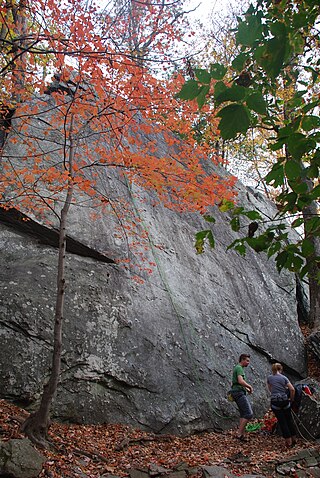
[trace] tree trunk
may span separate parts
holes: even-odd
[[[46,448],[48,444],[47,436],[50,423],[50,412],[57,390],[60,375],[61,363],[62,339],[62,330],[65,295],[65,271],[66,249],[66,232],[67,218],[73,195],[74,188],[73,181],[73,171],[74,149],[72,134],[73,119],[71,116],[70,135],[70,143],[69,156],[64,163],[68,164],[69,178],[65,201],[61,212],[59,232],[59,249],[57,275],[56,304],[55,309],[54,336],[52,363],[52,367],[49,381],[45,384],[41,398],[39,409],[30,415],[22,425],[21,431],[27,435],[30,440],[38,446]]]
[[[28,31],[28,23],[27,21],[28,17],[26,13],[28,0],[21,0],[16,4],[12,4],[12,13],[15,27],[14,28],[17,41],[12,48],[18,52],[12,66],[12,74],[15,82],[13,98],[14,104],[20,103],[23,95],[25,92],[26,60],[26,54],[24,50],[26,43],[25,39]]]
[[[306,263],[308,267],[309,295],[310,306],[309,321],[309,325],[313,330],[313,332],[320,332],[320,284],[318,281],[319,268],[318,263],[315,259],[320,256],[320,240],[319,236],[315,236],[312,232],[310,234],[306,229],[306,223],[310,218],[318,216],[318,209],[316,201],[313,201],[302,209],[302,213],[304,221],[304,235],[312,244],[314,248],[314,253],[306,258]],[[311,191],[314,186],[313,181],[307,178],[302,179],[307,185],[309,191]],[[291,159],[287,145],[285,151],[287,160]],[[288,114],[285,108],[284,113],[284,118],[288,119]],[[302,161],[300,161],[301,168],[304,169]]]
[[[320,238],[310,233],[305,232],[305,237],[310,240],[314,247],[314,253],[307,258],[307,262],[309,269],[309,284],[310,306],[310,311],[309,324],[313,328],[313,332],[320,331],[320,285],[318,281],[319,269],[319,265],[315,258],[320,256]],[[312,217],[316,217],[318,214],[317,205],[314,201],[308,206],[304,208],[303,215],[305,221]]]

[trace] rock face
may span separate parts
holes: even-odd
[[[308,385],[312,392],[312,396],[302,392],[300,404],[297,413],[293,415],[298,434],[303,438],[310,441],[320,438],[320,383],[311,378],[308,378],[295,384]]]
[[[249,252],[244,259],[233,251],[226,252],[226,247],[238,236],[230,230],[226,218],[214,211],[217,221],[213,226],[217,248],[200,256],[195,255],[194,233],[209,226],[196,214],[179,214],[154,203],[154,197],[135,188],[129,190],[121,177],[105,172],[100,182],[106,189],[128,199],[136,218],[137,233],[141,236],[147,231],[143,252],[146,264],[152,263],[153,272],[137,271],[144,283],[138,283],[132,278],[137,273],[130,267],[125,269],[85,254],[69,253],[67,259],[67,291],[64,326],[64,342],[61,380],[54,408],[55,418],[82,423],[122,422],[156,432],[185,434],[197,431],[230,427],[238,418],[237,410],[226,398],[233,366],[242,352],[251,353],[252,363],[247,372],[247,378],[254,388],[252,400],[256,416],[262,415],[268,407],[268,396],[265,384],[272,360],[283,362],[286,373],[296,381],[306,376],[305,349],[297,318],[297,306],[294,277],[286,272],[279,275],[272,260]],[[51,359],[55,296],[57,249],[46,244],[30,231],[3,222],[0,226],[1,262],[0,278],[2,291],[0,304],[1,336],[0,359],[0,388],[2,397],[34,407],[47,377]],[[111,259],[118,260],[142,252],[129,250],[127,236],[120,237],[114,232],[119,225],[115,217],[105,216],[92,220],[90,211],[80,206],[73,206],[67,232],[75,240]],[[249,208],[257,207],[270,217],[274,214],[271,205],[259,194],[238,184],[239,195]],[[14,156],[20,146],[12,145],[8,152]],[[167,147],[159,142],[159,148]]]
[[[320,334],[317,330],[316,332],[313,332],[308,338],[308,347],[310,351],[315,357],[316,359],[320,361]]]
[[[34,448],[28,439],[13,439],[6,442],[0,442],[0,475],[17,478],[36,478],[41,472],[43,463],[45,462],[45,458]]]

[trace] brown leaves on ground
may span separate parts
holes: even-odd
[[[235,430],[231,430],[221,433],[204,433],[183,438],[170,435],[156,435],[122,425],[116,424],[90,425],[61,424],[54,422],[49,431],[50,439],[56,451],[41,451],[47,459],[40,477],[61,478],[74,478],[83,475],[92,478],[97,478],[104,474],[109,473],[120,476],[127,476],[132,468],[148,468],[152,466],[160,466],[168,469],[176,467],[179,463],[183,462],[192,467],[217,464],[228,467],[232,472],[240,475],[247,473],[263,474],[270,477],[274,468],[274,462],[292,454],[293,450],[285,451],[283,439],[277,436],[254,432],[248,433],[249,443],[242,443],[235,437]],[[7,440],[13,438],[23,438],[19,431],[19,427],[27,415],[25,411],[3,400],[0,400],[0,439]],[[311,443],[298,438],[298,443],[293,452],[303,448],[317,447],[320,452],[320,444]]]

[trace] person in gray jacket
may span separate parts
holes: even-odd
[[[283,373],[283,366],[279,363],[274,363],[272,366],[272,374],[267,379],[268,388],[271,394],[271,408],[278,421],[279,427],[288,449],[296,444],[296,432],[292,417],[291,404],[294,399],[295,389],[287,377]]]

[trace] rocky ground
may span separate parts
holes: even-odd
[[[279,478],[285,476],[296,478],[320,478],[320,440],[312,440],[310,434],[313,430],[304,430],[296,417],[296,424],[301,436],[293,449],[285,449],[283,439],[279,436],[262,429],[248,432],[248,442],[242,444],[236,437],[236,429],[231,429],[221,433],[204,433],[183,438],[170,435],[156,435],[118,424],[88,425],[63,424],[55,422],[50,426],[49,435],[52,446],[51,450],[39,450],[47,458],[39,478],[114,478],[118,477],[143,478],[232,478],[236,476],[263,476],[267,478]],[[21,424],[28,415],[26,411],[4,400],[0,400],[0,440],[6,441],[15,438],[25,438],[19,431]],[[308,360],[309,376],[320,382],[320,364],[310,356]],[[259,419],[254,422],[257,426],[266,420]],[[303,330],[306,335],[309,331]]]
[[[246,474],[263,475],[268,477],[279,476],[317,476],[309,475],[293,474],[293,469],[300,472],[305,469],[305,461],[301,460],[294,469],[291,458],[299,453],[309,458],[320,457],[320,442],[299,438],[295,449],[285,450],[283,440],[278,436],[261,430],[248,433],[249,440],[246,444],[239,442],[233,429],[222,433],[205,433],[184,438],[168,435],[158,436],[118,424],[110,424],[87,426],[53,423],[50,429],[50,439],[55,448],[50,451],[40,451],[47,458],[40,477],[61,478],[95,478],[113,475],[124,477],[138,478],[173,474],[175,478],[194,476],[203,476],[203,467],[222,466],[231,473],[239,476]],[[4,440],[23,437],[19,431],[20,424],[27,415],[25,411],[1,399],[0,404],[0,437]]]

